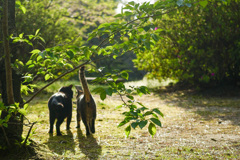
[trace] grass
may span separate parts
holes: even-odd
[[[143,80],[136,81],[126,82],[125,85],[128,86],[146,86],[150,89],[155,89],[160,87],[167,86],[167,85],[176,83],[176,81],[170,79],[164,80],[166,81],[159,82],[158,80],[154,79],[152,79],[150,80],[145,77],[144,76]]]
[[[35,130],[31,138],[35,143],[35,150],[36,154],[31,157],[33,159],[177,159],[181,160],[188,159],[240,159],[240,110],[239,106],[240,102],[240,97],[221,97],[205,96],[197,94],[190,94],[182,91],[170,92],[163,90],[159,90],[154,93],[140,97],[136,96],[136,99],[140,101],[150,108],[158,108],[166,115],[161,119],[163,127],[158,129],[156,134],[153,138],[148,133],[147,128],[141,129],[137,128],[131,131],[129,138],[126,138],[124,131],[125,126],[118,128],[117,126],[123,119],[121,113],[127,110],[123,108],[116,110],[115,107],[121,104],[120,96],[114,95],[103,101],[100,100],[99,95],[94,95],[97,107],[96,133],[92,136],[86,138],[84,125],[81,123],[80,130],[76,129],[76,104],[74,104],[73,115],[70,132],[65,130],[66,126],[65,121],[61,126],[61,131],[64,136],[56,136],[55,129],[52,137],[48,133],[49,126],[47,102],[52,93],[57,91],[59,87],[66,84],[56,83],[49,90],[36,97],[29,105],[27,117],[31,122],[38,121],[38,123],[34,126]],[[26,135],[29,128],[25,127],[23,135]],[[71,83],[78,84],[78,82],[67,82],[66,85]],[[147,84],[144,82],[139,82],[139,84]],[[95,86],[90,85],[92,90]]]

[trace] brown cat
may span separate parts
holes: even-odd
[[[84,71],[85,67],[84,66],[80,68],[79,73],[79,78],[82,84],[83,89],[83,93],[82,90],[78,87],[76,87],[78,93],[77,98],[77,128],[80,128],[80,121],[82,120],[85,126],[86,130],[86,135],[90,135],[91,133],[95,133],[95,128],[96,110],[96,104],[89,90],[88,85],[86,80]]]

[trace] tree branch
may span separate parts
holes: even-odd
[[[31,97],[25,102],[22,104],[20,104],[20,107],[22,107],[26,104],[30,102],[32,99],[33,101],[33,98],[37,96],[40,92],[52,84],[56,81],[60,79],[64,76],[83,66],[91,62],[90,60],[87,61],[81,64],[66,72],[61,75],[57,78],[53,80],[49,83],[39,90]]]
[[[137,18],[131,21],[130,21],[123,26],[127,26],[132,23],[139,20],[144,19],[151,18],[167,14],[177,9],[175,8],[173,9],[160,14],[150,15],[143,17]],[[106,38],[103,40],[101,42],[96,49],[97,51],[103,44],[104,43],[108,40],[109,40],[111,36],[121,31],[123,29],[119,29],[115,31]]]
[[[23,146],[25,146],[28,138],[29,138],[30,133],[34,124],[38,123],[37,122],[33,122],[29,130],[27,135],[23,144]]]

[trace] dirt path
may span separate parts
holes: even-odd
[[[240,159],[240,104],[239,98],[217,98],[186,96],[179,94],[165,94],[161,96],[149,95],[136,98],[150,108],[159,108],[164,113],[165,117],[161,119],[163,127],[157,129],[156,135],[152,138],[147,131],[146,127],[142,130],[138,129],[132,130],[129,138],[125,137],[124,129],[126,125],[117,129],[117,125],[123,120],[121,114],[124,109],[116,110],[113,107],[122,104],[118,96],[109,97],[104,101],[99,100],[98,96],[94,96],[98,105],[98,114],[96,124],[96,134],[91,137],[86,138],[84,125],[81,123],[81,131],[76,129],[75,114],[75,109],[73,115],[73,121],[71,125],[72,128],[70,132],[65,131],[65,124],[62,124],[61,129],[64,136],[60,137],[56,136],[50,137],[48,134],[48,111],[46,108],[46,102],[40,103],[35,102],[31,105],[34,107],[45,108],[36,113],[33,109],[29,111],[29,115],[32,120],[37,117],[41,123],[37,125],[36,134],[31,137],[39,145],[38,152],[38,158],[49,159]]]

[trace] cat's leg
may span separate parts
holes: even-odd
[[[95,120],[96,119],[92,118],[91,128],[91,132],[94,133],[95,133]]]
[[[81,115],[79,111],[77,111],[76,120],[77,118],[77,127],[75,128],[80,128]]]
[[[60,131],[60,125],[63,123],[64,119],[65,118],[59,117],[57,120],[56,126],[57,134],[58,136],[62,135]]]
[[[67,118],[67,122],[66,129],[69,130],[70,129],[70,125],[72,117],[72,112]]]
[[[50,111],[49,110],[50,114],[49,112],[49,118],[50,126],[49,133],[53,133],[53,128],[56,117],[55,118],[55,113],[54,113]]]
[[[84,118],[82,119],[86,129],[86,135],[90,135],[90,131],[88,122],[87,122],[86,118]]]

